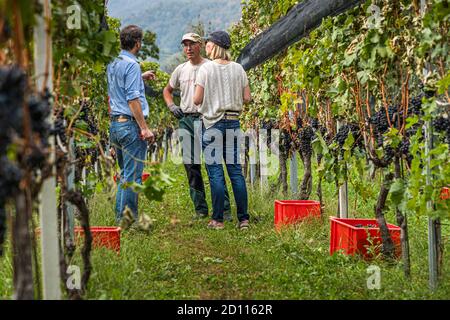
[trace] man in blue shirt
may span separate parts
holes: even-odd
[[[129,188],[123,188],[123,183],[142,183],[142,176],[147,150],[147,143],[154,141],[154,135],[149,129],[145,120],[149,114],[149,107],[145,95],[144,80],[153,78],[154,74],[150,72],[142,73],[136,57],[142,45],[143,34],[142,29],[134,25],[130,25],[121,30],[120,39],[122,50],[118,58],[108,65],[107,70],[109,100],[111,112],[110,141],[115,150],[121,172],[116,199],[116,223],[121,222],[125,208],[130,208],[136,220],[138,216],[138,195]]]

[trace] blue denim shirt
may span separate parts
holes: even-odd
[[[145,89],[140,67],[135,56],[128,51],[122,50],[118,58],[117,58],[107,66],[108,92],[111,109],[111,115],[126,115],[133,116],[128,104],[129,101],[139,98],[141,105],[144,117],[149,116],[149,107],[145,95]]]

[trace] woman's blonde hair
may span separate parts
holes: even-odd
[[[230,50],[227,50],[214,43],[213,42],[213,46],[210,54],[209,55],[210,60],[221,59],[230,61],[231,59],[231,55],[229,51]]]

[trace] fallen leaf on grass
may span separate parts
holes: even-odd
[[[209,263],[207,262],[218,263],[222,263],[223,261],[222,259],[218,258],[209,257],[205,257],[204,256],[203,261]]]
[[[172,217],[170,221],[171,226],[172,225],[175,225],[181,222],[181,220],[175,217]]]

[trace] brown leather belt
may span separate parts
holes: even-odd
[[[136,123],[136,119],[134,117],[127,115],[114,115],[110,117],[110,120],[113,122],[120,122],[135,121]],[[147,117],[144,117],[144,119],[147,119]]]
[[[199,118],[203,115],[200,113],[184,113],[184,116],[189,116],[197,118]]]
[[[239,116],[239,112],[231,111],[227,111],[224,116],[223,119],[228,120],[239,120],[240,114]]]
[[[135,118],[127,115],[115,115],[110,117],[111,121],[116,122],[123,122],[132,121],[136,121]]]

